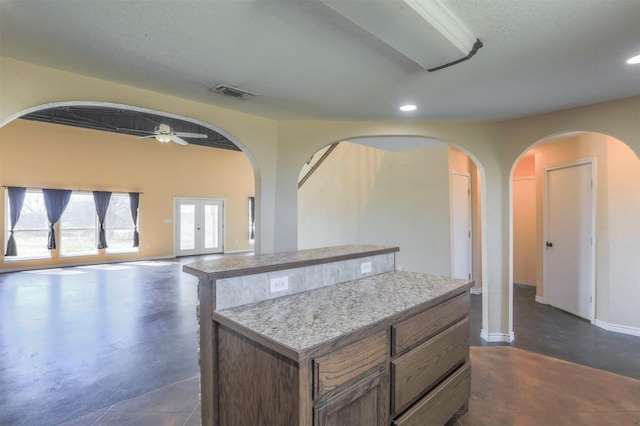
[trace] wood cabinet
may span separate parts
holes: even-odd
[[[215,345],[218,354],[216,366],[217,379],[214,385],[217,397],[213,425],[257,424],[282,425],[312,424],[316,426],[341,425],[431,425],[444,424],[457,412],[465,409],[470,393],[468,294],[461,294],[451,299],[398,321],[391,319],[331,342],[316,347],[308,354],[301,354],[297,360],[291,359],[252,339],[251,333],[245,334],[218,324]],[[438,324],[423,322],[430,318]]]
[[[220,288],[216,289],[216,280],[259,273],[268,274],[255,279],[256,285],[284,276],[295,278],[305,274],[292,268],[318,265],[333,261],[342,262],[339,274],[354,274],[344,269],[355,268],[357,274],[361,273],[361,263],[368,262],[372,253],[385,256],[394,249],[358,246],[354,249],[323,250],[320,254],[332,252],[333,258],[321,258],[314,253],[294,254],[294,258],[304,257],[304,261],[291,262],[287,256],[278,255],[281,266],[270,265],[264,258],[251,259],[246,269],[229,270],[209,265],[212,272],[199,271],[199,300],[202,425],[206,426],[267,425],[273,426],[378,425],[444,425],[456,412],[466,410],[470,389],[469,341],[469,289],[473,282],[402,271],[388,271],[371,276],[223,309],[216,309]],[[315,268],[308,276],[319,276]],[[393,267],[393,263],[383,259],[384,264]],[[233,289],[225,282],[222,288]]]

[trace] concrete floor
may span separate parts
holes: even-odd
[[[188,425],[199,423],[198,387],[198,368],[196,356],[196,278],[181,272],[181,264],[191,259],[165,262],[139,262],[41,271],[0,274],[0,424],[7,425],[103,424]],[[514,298],[514,324],[516,339],[511,346],[483,344],[480,338],[481,296],[472,296],[472,341],[473,385],[469,414],[458,421],[463,424],[541,424],[540,413],[554,414],[545,408],[548,403],[541,395],[552,398],[574,394],[586,386],[599,390],[596,394],[605,394],[604,384],[627,389],[631,402],[615,395],[610,406],[592,402],[588,396],[570,399],[573,408],[585,403],[584,410],[574,409],[579,424],[640,424],[640,387],[640,338],[607,332],[571,315],[533,302],[533,289],[517,286]],[[589,416],[595,413],[613,413],[609,423],[600,415]],[[570,387],[573,382],[582,384],[576,389]],[[515,393],[529,396],[517,399]]]

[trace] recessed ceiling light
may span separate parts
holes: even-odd
[[[627,64],[640,64],[640,55],[637,55],[627,60]]]
[[[399,108],[401,111],[406,112],[413,111],[417,109],[417,107],[416,105],[408,104],[406,105],[404,105]]]

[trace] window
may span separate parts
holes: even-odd
[[[47,249],[48,227],[48,221],[42,192],[38,190],[28,190],[25,195],[24,202],[20,216],[15,228],[14,237],[17,247],[17,256],[5,258],[4,260],[17,259],[49,257],[51,252]],[[10,214],[6,214],[5,232],[6,238],[8,238],[10,227]],[[6,205],[10,207],[7,201]]]
[[[73,192],[68,205],[61,217],[60,222],[60,256],[69,256],[94,255],[98,253],[97,246],[97,218],[94,201],[92,193],[78,192]]]
[[[56,226],[56,238],[60,256],[64,257],[94,255],[100,254],[98,248],[99,224],[93,192],[73,191],[69,201]],[[14,228],[14,238],[17,250],[17,256],[9,256],[4,260],[19,260],[51,257],[51,251],[47,249],[48,237],[48,219],[42,189],[27,189],[19,219]],[[107,246],[107,253],[137,252],[138,248],[134,246],[134,234],[136,230],[131,209],[131,201],[129,193],[112,193],[104,223]],[[6,194],[5,237],[3,251],[7,247],[11,226],[11,205]]]
[[[129,194],[121,194],[113,193],[111,197],[105,221],[106,240],[108,245],[107,252],[112,253],[137,251],[138,249],[133,247],[135,226],[133,222],[129,196]]]

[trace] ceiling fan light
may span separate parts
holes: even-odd
[[[640,64],[640,55],[635,55],[637,56],[632,57],[626,61],[628,65],[629,64]]]
[[[170,134],[158,134],[156,135],[155,136],[156,140],[162,143],[167,143],[171,141],[172,139],[172,135]]]
[[[407,105],[403,105],[399,107],[400,110],[404,112],[408,112],[413,111],[417,109],[417,107],[416,105],[408,104]]]

